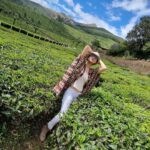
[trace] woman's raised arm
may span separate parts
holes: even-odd
[[[98,63],[99,65],[100,63],[99,69],[99,73],[101,73],[106,70],[107,70],[107,67],[101,59],[100,59]]]
[[[93,52],[92,48],[88,45],[86,45],[81,53],[81,57],[84,57],[90,53]]]

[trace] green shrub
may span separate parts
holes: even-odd
[[[124,43],[120,43],[118,44],[113,44],[109,50],[108,50],[106,54],[114,56],[122,56],[126,54],[127,53],[126,49],[127,51],[127,47]]]

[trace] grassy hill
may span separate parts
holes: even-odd
[[[86,32],[87,33],[92,34],[90,35],[95,35],[100,36],[105,38],[109,38],[113,40],[114,41],[119,42],[123,40],[123,39],[114,35],[110,32],[103,28],[93,27],[89,27],[85,25],[80,24],[75,28],[80,29]]]
[[[65,71],[78,53],[82,50],[81,48],[77,51],[71,48],[65,48],[48,43],[32,38],[26,36],[4,28],[0,26],[0,101],[0,118],[1,122],[0,127],[0,149],[9,150],[10,148],[15,150],[36,149],[52,150],[57,149],[67,150],[76,149],[95,150],[99,149],[104,150],[128,149],[135,150],[139,149],[144,150],[150,149],[150,111],[146,108],[150,103],[150,78],[147,76],[137,74],[127,69],[119,67],[104,59],[103,60],[109,69],[106,72],[100,75],[100,82],[99,86],[93,88],[91,92],[88,95],[78,98],[78,100],[72,104],[68,112],[60,123],[55,127],[45,143],[41,146],[37,139],[42,125],[52,118],[60,109],[61,100],[56,100],[51,91],[52,87],[59,81]]]
[[[21,0],[1,0],[0,7],[0,20],[4,21],[8,23],[13,24],[24,29],[34,32],[43,36],[49,37],[58,41],[60,41],[68,44],[69,46],[74,47],[80,47],[84,45],[86,44],[84,43],[90,43],[94,38],[98,39],[103,47],[108,48],[113,44],[123,40],[122,39],[114,35],[106,30],[102,28],[100,28],[84,26],[80,24],[76,25],[63,23],[65,22],[63,21],[68,19],[68,17],[49,9],[43,7],[39,5],[28,0],[25,1]]]
[[[142,150],[150,150],[150,113],[149,109],[150,99],[150,77],[137,74],[130,70],[117,66],[102,58],[108,69],[106,72],[101,74],[99,85],[93,88],[89,94],[78,98],[78,101],[74,102],[62,120],[53,130],[44,144],[40,145],[38,138],[41,127],[60,110],[61,100],[55,98],[51,91],[53,87],[61,78],[65,71],[73,60],[82,50],[83,46],[96,38],[100,41],[103,47],[108,48],[113,44],[123,40],[102,28],[92,27],[80,24],[73,25],[64,23],[64,20],[60,22],[56,19],[60,14],[27,0],[0,0],[0,20],[4,21],[32,32],[69,44],[70,47],[66,48],[56,45],[35,39],[0,26],[0,115],[0,149],[9,150],[9,149],[20,150],[34,150],[38,149],[51,150],[55,150],[59,149],[64,150],[78,149],[83,150]]]

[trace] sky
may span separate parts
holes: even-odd
[[[97,25],[97,27],[101,27],[104,28],[114,34],[123,38],[125,38],[127,34],[139,21],[142,16],[149,15],[150,17],[150,0],[30,0],[40,4],[45,7],[50,8],[58,12],[62,12],[69,16],[74,20],[78,22],[83,23],[89,24],[93,23]]]

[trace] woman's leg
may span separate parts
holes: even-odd
[[[50,130],[58,123],[65,112],[67,112],[67,111],[69,108],[71,104],[75,99],[76,101],[76,99],[79,95],[81,93],[78,93],[71,88],[69,88],[65,91],[62,101],[62,103],[60,111],[56,116],[52,118],[52,120],[48,122],[48,127]]]
[[[55,116],[52,118],[52,120],[47,123],[42,129],[40,136],[40,140],[43,142],[45,140],[47,132],[53,128],[60,120],[60,119],[63,115],[63,113],[65,113],[68,109],[73,100],[77,100],[75,99],[81,94],[77,92],[73,89],[72,88],[68,88],[65,92],[63,96],[61,108],[60,112]]]

